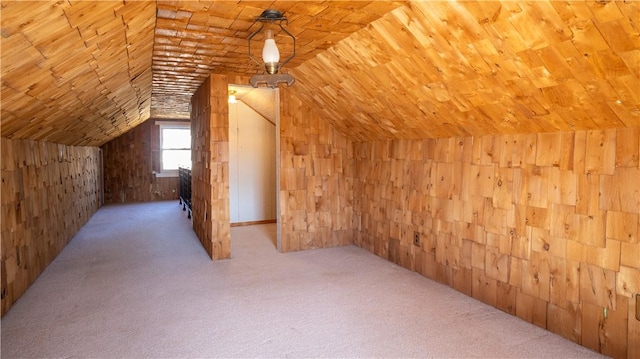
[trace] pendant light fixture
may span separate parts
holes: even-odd
[[[288,20],[279,10],[266,10],[253,22],[252,27],[256,22],[260,22],[260,27],[248,37],[248,46],[249,58],[265,69],[263,73],[255,75],[250,79],[250,83],[253,87],[257,87],[262,84],[272,88],[277,87],[279,83],[285,83],[290,86],[296,81],[289,73],[280,73],[281,68],[288,63],[295,55],[295,51],[296,39],[290,32],[286,30],[282,23],[288,25]],[[282,32],[291,38],[293,43],[293,53],[280,63],[280,53],[275,40],[274,30],[276,22]],[[258,61],[252,54],[252,39],[264,29],[264,45],[262,51],[262,62]],[[267,28],[265,30],[265,23]]]

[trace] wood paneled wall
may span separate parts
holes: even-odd
[[[318,248],[322,248],[352,244],[354,235],[353,206],[353,156],[351,142],[326,121],[322,120],[315,111],[303,104],[295,94],[295,88],[281,88],[280,143],[280,210],[281,252]]]
[[[140,125],[102,146],[104,153],[105,203],[143,202],[178,199],[178,177],[156,177],[152,171],[160,171],[160,137],[159,128],[154,119],[150,119]]]
[[[277,222],[281,232],[281,252],[352,244],[354,235],[353,208],[353,156],[351,142],[301,102],[295,95],[295,88],[280,87],[280,102],[280,185],[279,196],[280,216]],[[228,84],[248,85],[248,76],[237,76],[211,75],[192,98],[192,144],[193,154],[192,191],[194,230],[213,259],[229,258],[230,254],[228,111]]]
[[[1,203],[2,213],[0,230],[2,241],[1,270],[1,306],[3,315],[58,254],[77,232],[99,208],[100,183],[99,178],[99,149],[95,147],[72,147],[49,143],[26,140],[12,140],[2,137],[1,141],[2,161]]]
[[[396,140],[356,143],[354,147],[355,161],[354,201],[358,226],[356,243],[377,255],[452,287],[464,293],[594,350],[616,358],[640,358],[640,322],[636,317],[636,296],[640,291],[640,187],[639,146],[640,128],[610,130],[418,140]],[[412,244],[415,231],[420,234],[420,246]]]
[[[191,100],[192,110],[191,116],[192,152],[192,209],[193,227],[199,239],[212,259],[225,259],[230,257],[230,223],[229,200],[229,146],[228,115],[228,80],[226,76],[220,75],[211,75],[200,87],[193,96]]]

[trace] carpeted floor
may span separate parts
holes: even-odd
[[[600,358],[598,354],[377,257],[354,246],[283,254],[277,253],[270,239],[275,235],[275,224],[232,228],[232,259],[214,262],[206,256],[177,201],[106,206],[101,208],[2,320],[2,358],[65,358],[294,357],[479,357]]]

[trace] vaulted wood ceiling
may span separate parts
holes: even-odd
[[[307,103],[352,139],[441,137],[498,133],[534,132],[640,126],[640,3],[629,1],[463,1],[457,2],[413,1],[64,1],[2,1],[1,6],[2,85],[1,136],[48,141],[72,145],[101,145],[150,117],[163,118],[188,117],[189,97],[209,73],[254,74],[258,67],[247,58],[247,40],[253,20],[266,8],[281,9],[289,19],[288,29],[297,37],[296,56],[287,67],[296,78],[295,91]],[[285,39],[277,39],[283,53],[291,50]]]
[[[293,68],[308,60],[400,5],[400,2],[376,1],[281,1],[202,1],[198,2],[176,1],[158,1],[157,23],[155,33],[153,59],[153,79],[152,116],[159,117],[182,115],[189,118],[188,105],[190,97],[210,73],[254,75],[259,69],[256,64],[248,59],[248,36],[260,26],[253,22],[266,9],[276,9],[282,11],[288,19],[287,29],[296,37],[296,55],[286,67]],[[281,34],[276,39],[283,57],[292,52],[292,41]],[[173,102],[175,106],[171,109],[166,105]]]
[[[413,2],[395,10],[293,70],[292,74],[301,79],[300,84],[303,99],[312,104],[339,129],[356,139],[446,137],[503,133],[530,133],[640,126],[640,2],[606,1],[590,1]]]

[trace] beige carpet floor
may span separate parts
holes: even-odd
[[[199,243],[178,203],[174,201],[107,206],[100,209],[1,321],[2,358],[81,358],[336,357],[471,358],[478,357],[599,358],[598,354],[377,257],[354,246],[283,254],[277,253],[271,241],[275,233],[275,224],[232,228],[232,260],[212,262]]]

